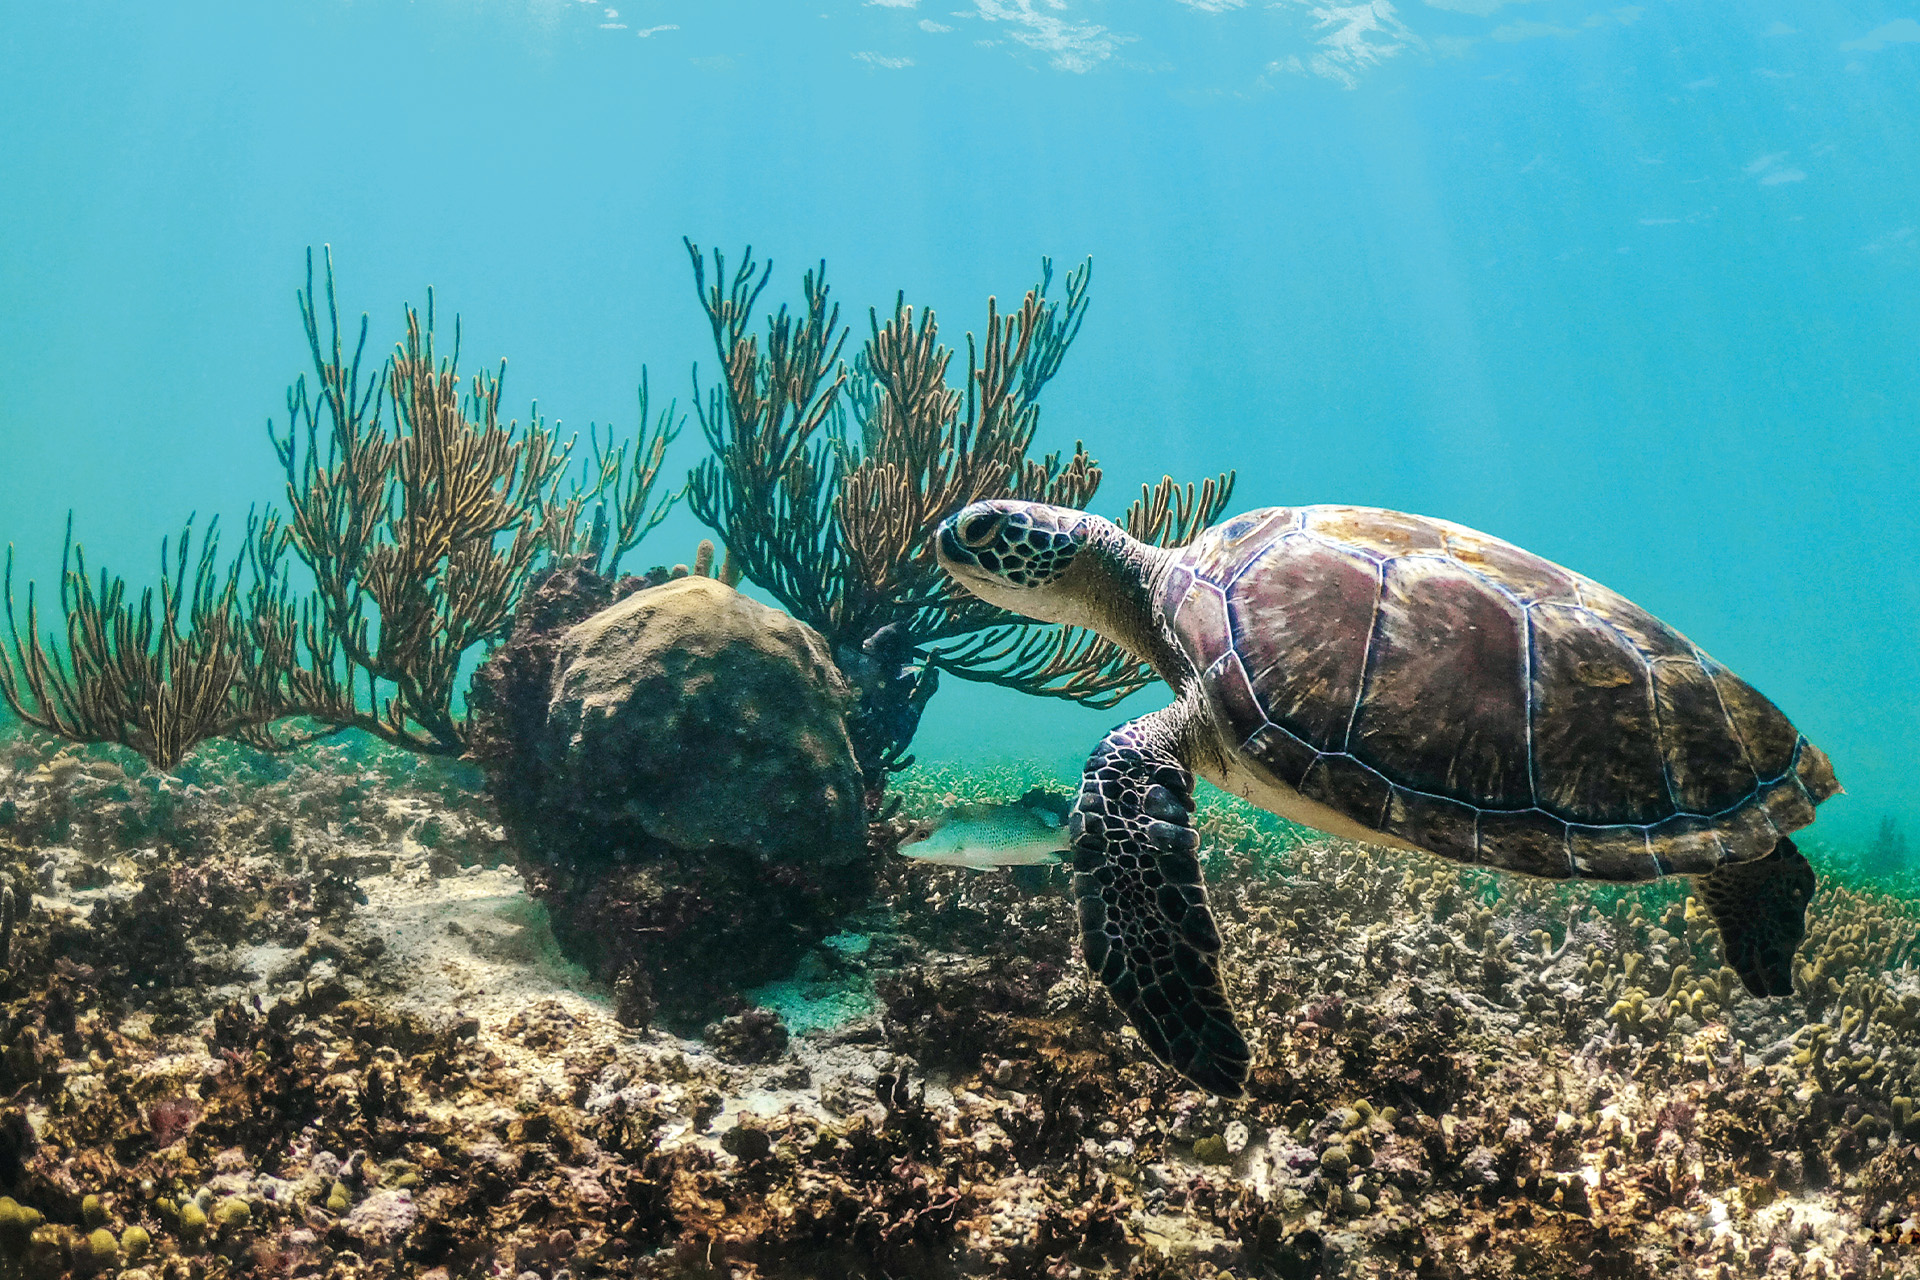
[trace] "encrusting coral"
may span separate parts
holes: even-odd
[[[1888,1277],[1920,1275],[1920,991],[1915,974],[1920,925],[1909,903],[1843,885],[1822,891],[1796,982],[1810,1014],[1731,996],[1695,904],[1666,884],[1603,890],[1514,880],[1314,837],[1216,795],[1199,810],[1234,986],[1258,1050],[1250,1098],[1230,1103],[1185,1088],[1134,1045],[1075,957],[1069,907],[1046,867],[999,875],[889,862],[878,913],[812,961],[811,974],[710,1028],[711,1043],[621,1027],[601,994],[568,977],[460,768],[337,743],[266,760],[233,748],[201,752],[186,779],[132,779],[117,756],[21,737],[0,752],[1,864],[21,903],[0,1017],[0,1274],[40,1277],[417,1276],[658,1277],[1450,1277]],[[1018,795],[1044,777],[914,770],[899,780],[910,818],[949,800]],[[813,1020],[810,991],[841,1011]]]

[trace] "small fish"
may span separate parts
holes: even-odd
[[[1013,803],[993,802],[955,806],[934,823],[930,835],[900,846],[902,856],[924,863],[980,869],[1011,866],[1044,865],[1062,861],[1069,846],[1064,825],[1073,801],[1035,788]]]

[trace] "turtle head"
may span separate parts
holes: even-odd
[[[1037,621],[1090,627],[1172,679],[1181,668],[1154,610],[1152,584],[1170,558],[1163,549],[1139,542],[1111,521],[1074,509],[1015,499],[975,502],[942,521],[933,540],[939,564],[961,587],[988,602]]]
[[[1084,512],[1032,502],[999,500],[973,503],[942,522],[934,540],[940,565],[961,585],[980,598],[1023,615],[1046,621],[1067,621],[1074,612],[1069,595],[1059,590],[1088,539],[1089,525],[1097,519]]]
[[[943,521],[933,540],[933,549],[950,577],[982,600],[1041,622],[1062,622],[1099,629],[1119,597],[1139,597],[1147,551],[1110,520],[1068,507],[999,499],[962,508]]]

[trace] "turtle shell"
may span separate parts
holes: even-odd
[[[1452,859],[1544,876],[1628,880],[1697,872],[1768,855],[1780,836],[1812,821],[1815,805],[1840,789],[1827,759],[1769,701],[1678,633],[1606,587],[1502,541],[1444,521],[1369,508],[1319,506],[1253,511],[1201,534],[1162,579],[1157,602],[1202,678],[1223,733],[1253,770],[1375,832]]]

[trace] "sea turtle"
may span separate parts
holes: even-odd
[[[1031,618],[1089,626],[1149,663],[1178,695],[1171,705],[1114,729],[1091,753],[1068,828],[1084,957],[1156,1057],[1205,1089],[1240,1095],[1251,1057],[1219,983],[1219,937],[1207,906],[1191,818],[1193,773],[1287,818],[1331,834],[1539,877],[1629,881],[1690,874],[1721,932],[1727,960],[1754,995],[1786,996],[1815,876],[1786,834],[1813,821],[1815,805],[1840,790],[1828,760],[1765,698],[1674,630],[1604,586],[1498,539],[1442,520],[1355,506],[1270,508],[1243,513],[1172,551],[1139,543],[1111,522],[1079,511],[1013,500],[974,503],[941,523],[935,541],[940,564],[972,594]]]

